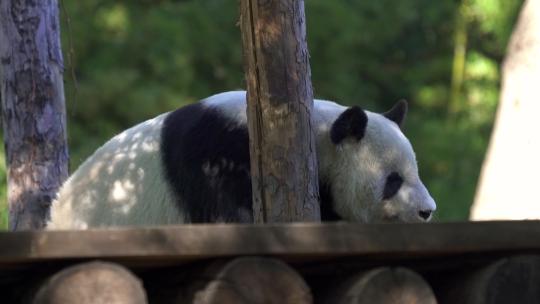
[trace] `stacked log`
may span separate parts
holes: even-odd
[[[324,297],[323,304],[387,304],[398,303],[437,304],[435,296],[430,286],[420,275],[409,269],[400,267],[396,268],[386,267],[381,267],[360,273],[346,280],[330,289]]]
[[[443,280],[435,284],[437,293],[441,304],[451,304],[455,303],[472,304],[540,303],[540,256],[527,255],[521,256],[519,255],[506,258],[499,259],[483,267],[475,268],[471,270],[463,269]]]
[[[296,224],[288,225],[198,225],[110,230],[0,233],[0,285],[1,303],[61,304],[66,303],[194,303],[201,304],[224,303],[338,303],[429,303],[454,304],[540,303],[540,221],[413,225]]]
[[[143,304],[148,303],[145,292],[140,280],[127,269],[117,264],[102,262],[91,262],[77,265],[66,268],[51,276],[38,290],[33,301],[34,304],[66,304],[70,303],[85,304],[101,303],[116,304]]]

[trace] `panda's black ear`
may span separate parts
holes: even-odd
[[[334,144],[338,144],[342,142],[346,137],[351,137],[359,141],[364,135],[367,124],[368,117],[366,113],[360,108],[356,106],[349,108],[342,113],[333,124],[330,131],[330,135],[331,139]]]
[[[384,116],[392,121],[393,121],[401,128],[405,119],[408,109],[408,104],[406,100],[402,99],[397,102],[389,111],[383,113],[383,117]]]

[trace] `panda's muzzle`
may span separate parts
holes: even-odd
[[[415,212],[416,220],[422,222],[427,222],[431,220],[436,209],[436,204],[423,184],[419,183],[415,189],[414,194],[411,201],[418,202],[415,204],[417,208]]]
[[[421,210],[418,212],[418,216],[425,221],[428,221],[430,219],[433,212],[432,210]]]

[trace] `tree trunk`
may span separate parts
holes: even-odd
[[[9,226],[11,230],[38,229],[43,227],[51,201],[62,183],[68,177],[68,153],[66,139],[65,105],[63,83],[63,61],[60,45],[58,4],[56,0],[31,1],[3,0],[0,4],[0,43],[2,114],[8,173]]]
[[[471,218],[476,220],[540,218],[540,200],[537,194],[538,172],[540,172],[540,163],[537,159],[540,154],[540,137],[538,133],[540,122],[538,118],[540,111],[540,93],[538,89],[540,76],[540,0],[527,0],[523,5],[517,24],[511,37],[503,67],[503,78],[500,101],[494,129],[486,158],[484,162],[481,176],[474,204],[471,210]]]
[[[313,95],[310,77],[309,57],[306,39],[304,4],[303,0],[241,0],[241,25],[248,96],[248,128],[249,128],[254,219],[256,223],[269,222],[311,221],[320,220],[318,178],[315,135],[312,129],[311,114],[313,107]]]
[[[460,112],[462,104],[460,101],[462,97],[462,91],[465,73],[465,65],[467,54],[467,42],[468,38],[467,36],[468,18],[467,14],[468,8],[468,0],[461,0],[461,2],[456,13],[455,27],[454,32],[454,51],[452,67],[451,87],[449,104],[448,105],[448,118],[454,118],[456,113]]]

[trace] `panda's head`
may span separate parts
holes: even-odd
[[[407,105],[406,101],[400,101],[390,110],[382,114],[368,112],[356,107],[347,108],[332,124],[329,131],[330,140],[335,149],[330,171],[332,183],[332,191],[334,198],[334,208],[336,213],[348,220],[364,222],[425,222],[430,220],[436,208],[435,202],[419,178],[417,163],[414,152],[410,143],[400,129],[407,112]]]

